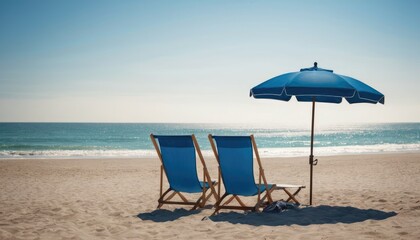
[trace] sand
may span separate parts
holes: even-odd
[[[207,218],[212,212],[210,204],[204,209],[190,212],[181,206],[166,205],[160,210],[156,210],[159,187],[159,163],[157,159],[58,159],[0,160],[0,239],[265,239],[420,239],[420,153],[405,153],[404,154],[356,155],[320,157],[314,173],[314,203],[312,207],[307,206],[309,188],[304,189],[299,196],[303,204],[300,208],[275,214],[265,213],[246,213],[239,211],[223,210],[218,216]],[[274,183],[309,184],[309,165],[306,157],[292,158],[262,159],[268,181]],[[212,175],[216,179],[216,166],[214,158],[206,158]],[[277,199],[285,198],[284,193],[277,192],[273,195]],[[192,199],[198,195],[186,195]],[[251,203],[254,198],[248,198]]]

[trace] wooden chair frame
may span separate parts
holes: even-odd
[[[295,202],[296,204],[300,204],[296,197],[301,190],[306,187],[303,185],[296,185],[280,184],[276,184],[275,190],[283,190],[288,196],[288,198],[284,201],[289,202]],[[296,189],[293,193],[287,189],[291,189],[292,188]]]
[[[208,184],[210,188],[206,188],[205,184],[203,184],[203,190],[201,195],[199,199],[195,202],[189,201],[187,199],[182,193],[174,190],[169,187],[164,193],[163,190],[163,175],[165,174],[168,182],[169,182],[163,162],[162,155],[158,144],[154,135],[150,134],[151,140],[155,148],[160,161],[161,161],[160,174],[160,190],[159,195],[158,204],[157,208],[159,209],[165,204],[191,205],[194,207],[190,210],[194,210],[199,207],[201,208],[205,206],[205,203],[209,200],[211,196],[215,196],[214,197],[217,202],[220,198],[220,186],[218,188],[218,193],[215,189],[215,186],[220,185],[220,177],[219,173],[219,182],[214,182],[212,181],[199,146],[194,134],[191,135],[195,149],[203,166],[203,182]],[[182,201],[171,201],[172,198],[177,195],[178,195]],[[206,192],[210,189],[211,193],[206,197]]]
[[[227,200],[222,204],[223,200],[231,194],[226,193],[216,202],[215,207],[216,208],[212,215],[212,216],[218,213],[220,209],[229,209],[242,210],[259,211],[259,208],[264,206],[264,200],[267,199],[269,204],[273,202],[271,195],[272,191],[276,190],[275,184],[269,189],[267,182],[261,162],[259,154],[255,140],[253,135],[250,135],[251,140],[257,162],[259,166],[259,186],[261,185],[261,181],[263,181],[266,191],[266,193],[262,198],[261,195],[260,189],[258,189],[257,202],[254,206],[248,206],[240,199],[238,195],[233,195]],[[221,174],[220,161],[218,153],[217,148],[214,142],[213,136],[210,133],[208,136],[214,155],[219,165],[219,177]],[[239,203],[239,206],[226,206],[231,203],[234,199]],[[219,185],[220,187],[220,180]]]

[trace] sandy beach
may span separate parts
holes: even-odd
[[[299,209],[286,211],[278,214],[262,213],[246,213],[239,211],[223,210],[219,215],[207,218],[212,212],[209,205],[203,209],[195,211],[189,211],[181,206],[166,205],[160,210],[156,210],[159,188],[159,163],[157,158],[147,159],[59,159],[0,160],[0,239],[418,239],[420,233],[420,153],[402,153],[404,154],[355,155],[319,157],[319,162],[314,171],[314,203],[312,207],[307,206],[309,188],[304,189],[299,196],[303,204]],[[306,156],[297,158],[278,158],[262,159],[268,181],[272,183],[309,184],[309,165]],[[216,163],[214,159],[206,157],[211,176],[216,179]],[[274,199],[281,199],[286,197],[283,192],[275,192]],[[193,199],[197,195],[186,195]],[[251,203],[253,198],[248,199]]]

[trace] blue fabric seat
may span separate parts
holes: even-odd
[[[198,201],[205,201],[205,192],[209,189],[211,189],[212,193],[211,195],[216,194],[214,190],[214,186],[217,182],[211,181],[210,177],[200,150],[194,136],[195,135],[179,136],[153,135],[152,133],[151,138],[160,159],[162,163],[162,167],[167,177],[170,188],[163,194],[161,193],[161,197],[159,200],[159,204],[158,208],[164,203],[172,203],[185,204],[178,202],[170,202],[169,199],[164,199],[165,195],[171,191],[173,191],[178,194],[185,203],[185,197],[182,196],[181,192],[188,193],[203,193],[203,195]],[[197,174],[196,157],[196,150],[199,155],[203,166],[205,177],[204,181],[200,181]],[[215,196],[217,201],[218,197],[219,196]]]
[[[221,208],[238,209],[249,209],[258,210],[258,208],[261,204],[260,194],[266,192],[266,195],[261,199],[264,200],[267,196],[270,202],[272,200],[270,194],[275,185],[266,182],[263,170],[256,148],[255,141],[252,136],[215,136],[209,135],[209,139],[220,167],[222,179],[226,191],[225,193],[216,205],[216,210],[214,214]],[[222,200],[229,195],[233,195],[233,198],[237,198],[237,196],[253,196],[258,195],[258,200],[256,205],[252,207],[246,207],[241,205],[240,207],[226,206],[221,205]],[[260,178],[264,182],[259,184],[255,183],[253,161],[254,163],[253,150],[255,150],[259,169]],[[215,145],[213,139],[216,143]]]
[[[202,185],[198,178],[196,167],[196,159],[195,148],[191,136],[158,136],[160,135],[154,137],[157,138],[159,143],[163,162],[163,166],[166,172],[170,186],[173,190],[181,192],[196,193],[202,191]]]

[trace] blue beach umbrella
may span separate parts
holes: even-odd
[[[312,188],[313,166],[317,164],[318,160],[314,160],[313,151],[314,129],[315,102],[334,103],[341,103],[344,97],[349,104],[358,103],[371,103],[373,104],[380,103],[384,104],[384,95],[373,88],[362,82],[353,78],[347,76],[336,74],[331,70],[318,68],[316,61],[313,67],[301,69],[299,72],[293,72],[280,75],[270,79],[256,86],[250,90],[250,95],[255,98],[270,99],[289,101],[294,95],[299,102],[312,102],[311,146],[309,159],[310,169],[310,195],[309,204],[312,205]]]

